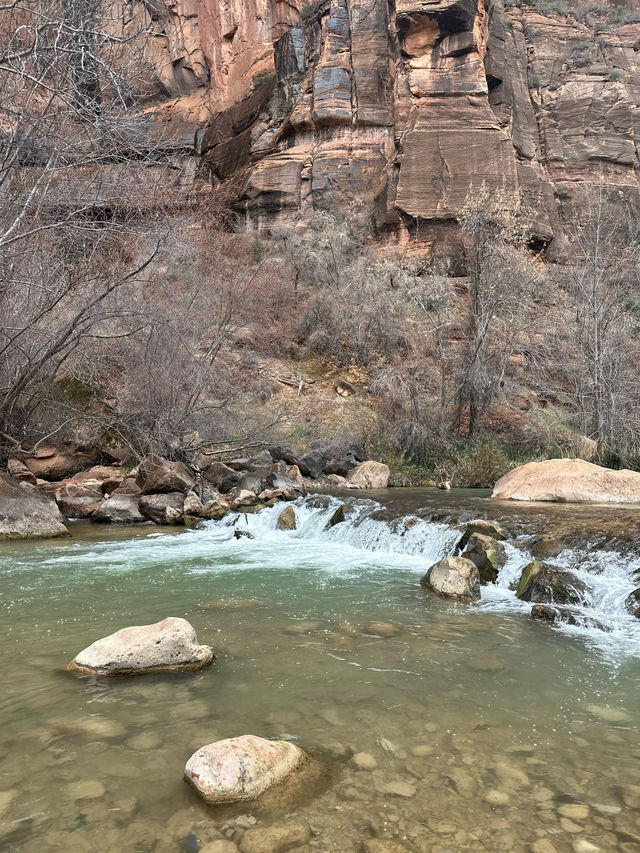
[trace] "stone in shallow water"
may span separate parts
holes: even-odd
[[[199,853],[237,853],[238,848],[232,841],[226,840],[218,840],[205,844],[205,847],[201,847]]]
[[[485,794],[483,798],[485,802],[489,804],[489,805],[498,806],[506,805],[509,801],[509,795],[504,791],[497,789],[490,789]]]
[[[162,745],[162,740],[158,733],[149,731],[150,732],[143,732],[131,738],[127,741],[127,745],[133,749],[142,751],[156,749]]]
[[[574,853],[597,853],[602,849],[595,845],[584,839],[580,839],[575,841],[572,846]]]
[[[286,741],[270,741],[251,734],[215,742],[202,747],[193,754],[186,764],[184,778],[207,803],[214,804],[247,801],[258,797],[275,784],[283,781],[305,763],[307,756],[300,748]]]
[[[307,844],[311,837],[311,831],[309,826],[304,820],[290,819],[268,827],[256,826],[245,833],[239,846],[240,853],[280,853],[280,851],[287,851]]]
[[[308,620],[294,623],[286,628],[286,632],[290,634],[304,634],[316,631],[322,627],[322,622]]]
[[[357,768],[364,770],[374,770],[377,766],[377,761],[372,754],[365,752],[360,752],[353,755],[352,761]]]
[[[531,847],[532,853],[557,853],[556,849],[552,843],[548,839],[544,838],[536,841]]]
[[[11,789],[7,790],[0,791],[0,816],[7,810],[11,802],[17,797],[18,793],[18,789]]]
[[[609,722],[625,722],[630,720],[630,716],[625,712],[619,709],[606,706],[602,706],[591,704],[586,707],[588,712],[599,719]]]
[[[214,658],[212,648],[197,643],[196,632],[189,622],[181,618],[170,617],[150,625],[127,627],[97,641],[79,653],[67,667],[69,671],[81,674],[116,675],[128,675],[151,671],[182,669],[200,669],[211,663]]]
[[[73,783],[67,786],[67,792],[70,798],[75,799],[95,799],[103,797],[105,793],[105,787],[98,781],[91,780],[87,781],[82,781]]]
[[[558,813],[564,817],[574,820],[585,820],[589,815],[589,811],[588,807],[580,803],[567,803],[559,806],[557,809]]]
[[[375,635],[386,638],[397,636],[400,632],[400,628],[398,626],[385,622],[374,622],[365,629],[365,633],[371,635]]]
[[[414,797],[416,793],[416,789],[415,786],[401,780],[392,780],[381,785],[379,789],[381,793],[408,799]]]
[[[365,853],[408,853],[410,848],[407,847],[401,843],[393,840],[379,839],[373,839],[363,843],[362,848]]]

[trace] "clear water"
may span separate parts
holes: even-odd
[[[630,510],[505,507],[487,502],[482,494],[441,495],[396,489],[384,506],[358,498],[348,522],[326,531],[326,523],[340,499],[323,508],[315,499],[297,504],[298,531],[287,533],[275,530],[278,509],[226,519],[197,531],[108,529],[77,524],[70,540],[0,544],[2,690],[0,694],[0,849],[10,851],[190,851],[221,837],[248,849],[244,830],[255,821],[254,833],[298,819],[313,831],[304,850],[359,851],[370,838],[393,839],[410,851],[527,851],[542,837],[562,852],[585,840],[602,850],[640,850],[640,624],[622,606],[640,566],[634,538],[638,519]],[[329,777],[319,787],[284,802],[220,811],[204,806],[181,779],[186,758],[203,743],[244,733],[291,738],[321,759]],[[154,622],[168,615],[187,617],[218,658],[203,672],[120,680],[76,679],[60,669],[91,641],[126,625]],[[497,585],[484,587],[481,603],[467,606],[437,599],[418,585],[427,567],[453,547],[461,531],[453,523],[427,521],[435,509],[446,518],[462,511],[499,518],[519,535]],[[531,534],[552,528],[565,534],[569,546],[553,561],[576,570],[592,588],[588,611],[609,626],[609,634],[590,628],[555,629],[532,621],[509,587],[527,558]],[[415,514],[424,519],[405,532],[403,516]],[[234,538],[235,528],[250,530],[255,538]]]

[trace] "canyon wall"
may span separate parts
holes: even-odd
[[[549,11],[544,15],[529,6],[504,8],[498,0],[360,0],[322,0],[303,6],[280,0],[179,0],[162,12],[165,30],[148,49],[168,94],[189,104],[189,92],[199,92],[207,107],[198,117],[206,126],[198,149],[199,165],[215,184],[235,176],[238,183],[237,206],[249,228],[264,230],[276,224],[303,225],[316,211],[340,209],[356,201],[374,216],[379,231],[398,241],[421,239],[449,227],[469,191],[483,186],[521,195],[534,213],[536,240],[560,246],[564,221],[583,214],[596,187],[637,204],[640,106],[640,25],[631,14],[612,21],[612,8],[577,18]]]

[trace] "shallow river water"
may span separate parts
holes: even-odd
[[[0,544],[0,659],[0,849],[8,851],[194,851],[217,839],[229,839],[245,853],[268,853],[300,837],[307,851],[537,851],[640,851],[640,621],[623,612],[624,597],[638,584],[640,510],[498,505],[481,493],[440,494],[432,491],[394,490],[382,496],[349,497],[356,510],[343,525],[324,529],[340,498],[297,501],[298,531],[282,533],[274,528],[281,506],[255,515],[233,516],[198,530],[73,526],[71,539]],[[323,770],[312,786],[257,805],[220,811],[201,804],[181,778],[187,757],[202,744],[245,733],[291,739],[316,756]],[[110,680],[72,677],[61,669],[80,649],[123,626],[155,622],[169,615],[186,617],[216,653],[216,662],[204,672]],[[460,535],[462,512],[499,519],[518,537],[497,585],[483,586],[481,602],[466,606],[441,600],[418,585],[429,564],[451,551]],[[567,548],[551,561],[576,570],[592,589],[589,609],[611,630],[606,633],[590,628],[557,629],[530,620],[529,607],[517,601],[510,587],[527,561],[534,535],[551,531],[566,538]],[[403,516],[416,514],[422,519],[405,532]],[[234,537],[236,528],[252,531],[254,539]],[[370,845],[373,839],[395,841],[401,846]]]

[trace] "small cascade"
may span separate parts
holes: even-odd
[[[333,514],[344,502],[336,497],[301,498],[293,504],[298,526],[295,531],[278,531],[277,520],[284,506],[277,505],[255,514],[236,514],[209,525],[219,534],[225,528],[231,541],[235,529],[247,530],[254,538],[240,540],[242,549],[259,549],[264,559],[266,545],[278,545],[280,563],[289,557],[289,546],[296,545],[294,553],[299,561],[334,572],[347,571],[353,572],[396,567],[422,575],[430,565],[453,552],[462,530],[454,525],[416,518],[415,514],[387,520],[379,518],[381,507],[376,501],[357,498],[349,502],[352,510],[339,525],[328,526]],[[568,549],[546,562],[573,573],[586,584],[590,599],[582,606],[571,606],[586,617],[583,625],[558,624],[556,628],[570,635],[581,637],[606,652],[620,652],[640,656],[640,622],[626,611],[625,599],[638,584],[634,579],[634,573],[640,573],[640,557],[627,557],[615,551],[599,550],[593,553],[586,542],[584,548]],[[516,598],[515,589],[523,569],[533,558],[526,548],[505,542],[507,560],[496,583],[483,585],[481,602],[475,606],[489,611],[528,615],[532,605]],[[606,632],[593,626],[595,621],[607,628]]]

